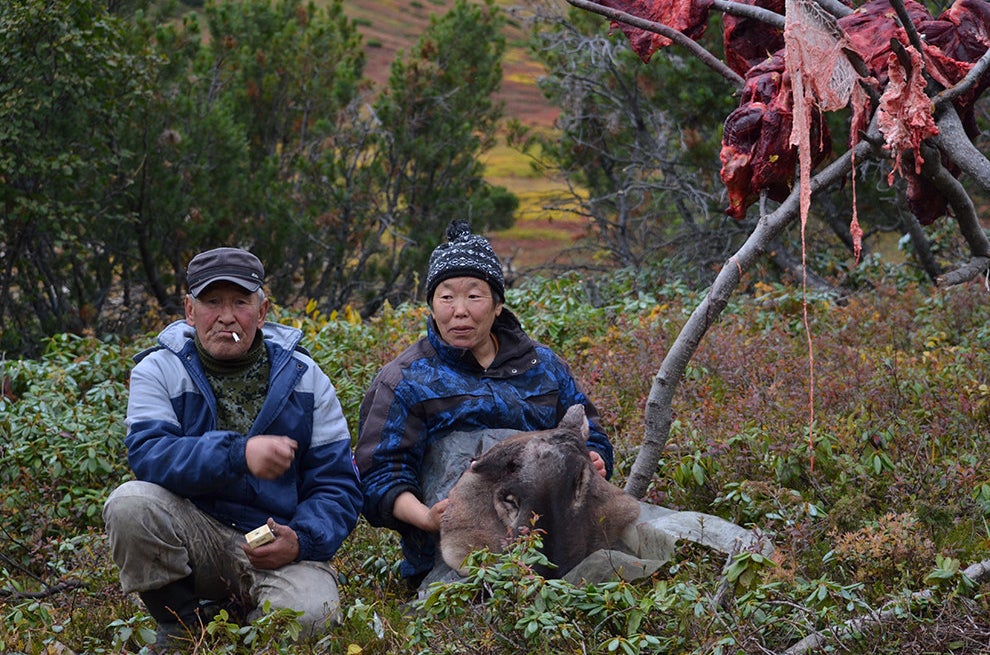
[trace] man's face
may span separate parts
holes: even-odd
[[[234,359],[244,355],[251,347],[257,331],[264,323],[269,305],[267,298],[263,300],[257,292],[248,292],[238,285],[227,281],[220,281],[210,285],[195,298],[187,294],[185,302],[186,323],[195,328],[198,337],[207,353],[216,359],[225,360]]]

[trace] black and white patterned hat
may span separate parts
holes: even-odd
[[[463,220],[453,220],[446,230],[447,243],[441,244],[431,254],[426,284],[427,302],[431,303],[436,288],[441,281],[456,277],[473,277],[486,281],[500,302],[504,302],[504,277],[501,263],[487,239],[479,235],[471,233],[468,223]]]

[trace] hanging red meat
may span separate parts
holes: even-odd
[[[763,62],[784,46],[783,29],[754,18],[724,14],[723,19],[723,41],[725,62],[730,68],[741,76],[745,76],[750,68]],[[753,5],[783,15],[784,11],[784,0],[740,0],[739,4]]]
[[[748,71],[739,107],[731,113],[725,122],[720,157],[722,164],[721,177],[727,188],[729,199],[728,214],[739,221],[744,218],[748,207],[756,201],[763,190],[771,200],[781,201],[789,195],[794,179],[798,148],[789,144],[793,117],[790,85],[785,69],[783,51],[779,51],[771,57]],[[816,166],[830,154],[830,140],[820,112],[812,112],[812,163]]]
[[[667,26],[681,32],[692,39],[697,40],[705,33],[713,0],[600,0],[598,4],[641,18]],[[648,63],[655,51],[671,44],[669,38],[622,23],[612,22],[612,29],[618,28],[626,35],[632,48],[644,62]]]

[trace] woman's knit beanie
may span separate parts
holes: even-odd
[[[474,277],[487,282],[500,303],[504,301],[504,277],[501,263],[487,239],[477,234],[472,234],[466,221],[459,219],[451,222],[446,231],[447,243],[440,244],[431,254],[426,282],[427,303],[431,303],[436,288],[441,281],[456,277]]]

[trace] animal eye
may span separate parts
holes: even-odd
[[[517,497],[510,492],[503,491],[499,493],[499,498],[500,502],[510,506],[518,511],[519,506],[519,502]]]

